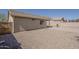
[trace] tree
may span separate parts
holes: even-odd
[[[66,22],[65,21],[64,16],[63,18],[62,16],[62,21]]]
[[[6,19],[5,15],[0,13],[0,21],[4,21]]]

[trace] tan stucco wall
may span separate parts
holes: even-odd
[[[62,21],[50,21],[50,26],[56,27],[58,23],[59,26],[62,26],[60,25],[64,22]],[[49,20],[47,23],[49,24]]]
[[[36,19],[37,20],[33,20],[30,18],[31,19],[27,18],[15,17],[14,20],[14,32],[18,32],[28,30],[35,29],[39,28],[46,27],[46,22],[45,20],[41,26],[40,24],[40,20]]]

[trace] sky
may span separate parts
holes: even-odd
[[[25,12],[23,13],[28,13],[36,15],[46,16],[53,17],[65,17],[65,19],[70,19],[70,20],[74,19],[79,18],[79,9],[16,9],[16,11]],[[7,15],[8,10],[6,9],[0,9],[0,13]]]

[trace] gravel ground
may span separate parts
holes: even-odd
[[[27,31],[16,33],[14,35],[19,43],[21,43],[22,48],[35,49],[74,49],[79,48],[79,33],[73,32],[75,30],[71,31],[67,31],[69,30],[65,31],[56,29],[58,28],[52,29],[51,27],[51,30],[47,28],[48,29],[41,29],[37,30]]]

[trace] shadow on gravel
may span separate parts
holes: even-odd
[[[0,49],[21,49],[21,44],[19,43],[18,42],[14,36],[13,34],[6,34],[4,35],[0,35]]]

